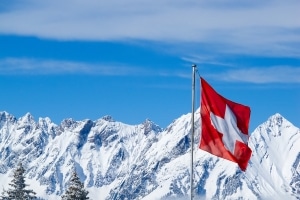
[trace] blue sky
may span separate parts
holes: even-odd
[[[139,124],[148,118],[164,128],[177,118],[191,111],[191,64],[197,64],[199,73],[222,95],[234,101],[250,106],[252,111],[250,126],[251,131],[273,114],[279,113],[300,128],[300,14],[298,10],[300,2],[296,0],[279,1],[237,0],[213,1],[195,0],[166,0],[155,2],[148,0],[107,1],[85,0],[43,0],[13,0],[0,3],[0,83],[1,87],[0,110],[8,112],[19,118],[29,111],[37,119],[41,117],[48,117],[58,125],[64,118],[72,118],[76,120],[90,119],[95,120],[105,115],[111,115],[115,120],[130,124]],[[199,78],[197,78],[196,107],[200,104]]]

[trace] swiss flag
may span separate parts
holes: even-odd
[[[220,95],[201,77],[201,113],[202,129],[201,140],[199,148],[217,156],[237,163],[242,170],[245,171],[252,152],[250,148],[247,146],[248,142],[248,129],[250,117],[250,107],[242,105],[229,100]]]

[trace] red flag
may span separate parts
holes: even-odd
[[[248,142],[248,131],[250,116],[250,107],[242,105],[229,100],[220,95],[201,77],[201,111],[202,131],[201,140],[199,148],[217,156],[237,163],[242,170],[245,171],[252,152],[250,148],[247,146]]]

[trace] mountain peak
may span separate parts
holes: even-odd
[[[151,119],[147,118],[146,118],[144,122],[143,123],[143,124],[148,123],[146,124],[150,123],[148,124],[154,124]]]
[[[269,117],[269,119],[280,119],[285,118],[279,113],[275,113],[275,114]]]
[[[104,116],[100,119],[102,119],[108,122],[114,122],[115,120],[111,117],[113,116],[107,115]]]
[[[65,119],[62,121],[60,126],[63,128],[67,128],[74,127],[74,124],[76,124],[76,121],[71,118],[66,118],[68,119]]]
[[[146,135],[152,131],[152,130],[156,132],[157,133],[162,131],[162,129],[156,124],[149,119],[148,118],[142,123],[145,129],[144,130],[144,134]]]
[[[29,123],[34,122],[34,117],[30,114],[32,113],[27,112],[24,116],[20,118],[20,121],[24,123]]]
[[[282,135],[282,133],[289,132],[288,130],[296,128],[293,124],[283,117],[281,114],[277,113],[268,118],[268,120],[256,128],[253,133],[252,132],[253,137],[259,137],[257,138],[264,137],[277,137]],[[265,136],[261,136],[263,132]]]
[[[10,114],[9,113],[5,111],[1,111],[0,114],[0,121],[13,120],[15,120],[15,117]]]
[[[37,123],[32,122],[33,118],[29,112],[15,123],[1,118],[10,115],[5,112],[0,112],[0,183],[5,187],[9,186],[9,178],[15,164],[22,161],[26,167],[26,177],[33,186],[38,185],[37,196],[48,199],[58,199],[61,194],[65,192],[74,166],[84,184],[90,192],[90,199],[97,199],[99,192],[104,199],[141,199],[145,200],[160,199],[186,199],[189,191],[190,144],[191,114],[186,114],[175,120],[164,130],[149,119],[137,125],[128,125],[120,122],[114,123],[111,116],[105,116],[95,122],[88,119],[80,121],[76,121],[70,118],[62,121],[60,125],[56,125],[48,118],[39,118]],[[194,183],[195,197],[202,199],[294,199],[299,196],[300,186],[300,155],[299,151],[300,141],[300,130],[292,125],[277,112],[252,133],[249,140],[249,146],[252,150],[252,156],[246,172],[241,173],[236,164],[209,154],[196,148],[194,150]],[[200,131],[201,127],[200,120],[195,118],[196,132]],[[23,119],[31,122],[23,123]],[[198,138],[193,142],[198,143]]]
[[[285,119],[281,114],[277,113],[273,115],[274,116],[269,117],[266,123],[269,124],[267,125],[272,127],[276,126],[280,127],[284,124],[282,123],[291,123]]]
[[[0,116],[5,115],[9,115],[9,113],[5,111],[0,111]]]

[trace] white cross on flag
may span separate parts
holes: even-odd
[[[201,79],[201,115],[202,129],[201,140],[199,148],[217,156],[237,163],[242,170],[245,171],[252,153],[251,149],[247,146],[248,142],[248,131],[250,116],[250,108],[248,107],[231,101],[218,94],[202,77]]]

